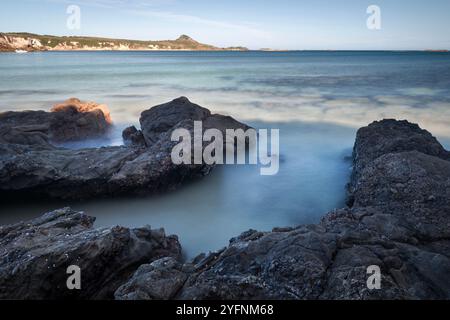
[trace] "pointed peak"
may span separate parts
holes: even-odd
[[[195,40],[188,36],[184,34],[180,36],[177,40],[178,41],[190,41],[195,42]]]

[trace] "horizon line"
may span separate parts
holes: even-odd
[[[443,48],[411,49],[289,49],[267,48],[263,47],[258,49],[251,49],[244,45],[234,45],[231,47],[241,47],[246,48],[250,51],[277,52],[291,52],[308,51],[325,52],[329,51],[333,52],[352,52],[350,51],[359,52],[373,52],[377,51],[384,52],[426,52],[443,53],[450,52],[450,49]],[[107,36],[77,35],[60,35],[41,33],[37,33],[26,31],[0,31],[0,34],[27,34],[39,36],[66,37],[68,38],[73,37],[96,38],[115,40],[132,41],[154,42],[161,41],[175,41],[183,36],[187,36],[193,40],[199,42],[191,36],[181,33],[176,39],[142,39],[120,38],[115,38]],[[206,50],[178,50],[153,50],[156,51],[208,51]],[[145,50],[96,50],[99,51],[147,51]],[[69,51],[91,51],[89,50],[66,50]],[[221,50],[224,51],[234,51],[232,50]],[[200,44],[211,45],[209,44],[202,43]],[[225,47],[220,49],[226,49]]]

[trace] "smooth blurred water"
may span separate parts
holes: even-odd
[[[49,52],[24,54],[0,54],[0,110],[13,109],[38,108],[47,109],[54,103],[72,96],[107,103],[112,109],[114,120],[119,123],[136,122],[142,109],[183,95],[215,111],[234,115],[242,120],[331,122],[356,127],[360,127],[378,118],[387,117],[407,118],[420,124],[438,135],[450,136],[450,53],[412,52]]]
[[[35,217],[46,211],[68,205],[97,217],[97,226],[122,225],[164,227],[168,233],[178,234],[188,256],[225,246],[230,238],[250,228],[268,230],[274,227],[317,222],[324,213],[343,204],[351,164],[348,160],[357,128],[380,118],[393,117],[416,122],[436,135],[449,147],[450,133],[450,54],[417,52],[58,52],[60,53],[0,54],[0,110],[49,109],[52,104],[73,97],[109,104],[116,128],[110,138],[68,145],[73,148],[102,145],[121,144],[120,131],[126,125],[137,124],[140,111],[183,95],[215,112],[228,114],[257,128],[280,128],[281,163],[279,174],[275,176],[260,176],[258,166],[228,166],[216,169],[209,177],[192,183],[175,192],[155,197],[132,199],[113,199],[74,203],[49,202],[1,205],[0,224]]]

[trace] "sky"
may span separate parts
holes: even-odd
[[[450,0],[271,0],[11,0],[2,0],[0,12],[0,32],[27,32],[57,35],[77,35],[149,40],[175,39],[182,34],[186,34],[201,42],[222,47],[233,46],[245,46],[251,49],[265,48],[297,50],[403,50],[450,49]],[[80,29],[72,30],[67,27],[68,14],[66,9],[71,5],[77,5],[80,9]],[[380,29],[375,30],[367,28],[367,21],[371,14],[366,11],[371,4],[380,8]]]

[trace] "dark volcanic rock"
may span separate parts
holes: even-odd
[[[427,131],[422,129],[416,124],[410,123],[406,120],[400,121],[389,119],[380,121],[376,121],[369,125],[358,130],[354,150],[354,162],[362,167],[384,154],[411,151],[417,151],[431,156],[435,156],[446,160],[450,160],[450,153],[444,149],[440,143]]]
[[[113,147],[94,149],[70,150],[58,148],[48,149],[42,149],[35,146],[5,145],[0,145],[0,151],[2,155],[0,159],[0,189],[2,194],[21,195],[31,195],[67,199],[79,199],[106,195],[114,192],[113,187],[107,183],[115,175],[126,162],[135,159],[142,151],[137,149],[122,147]]]
[[[166,300],[174,296],[182,287],[187,279],[187,275],[182,269],[182,264],[177,260],[172,257],[166,257],[149,264],[141,265],[130,280],[116,291],[115,296],[116,300]]]
[[[398,153],[389,153],[381,156],[365,166],[363,170],[359,173],[359,178],[357,182],[357,186],[354,190],[353,196],[355,200],[354,206],[358,207],[375,206],[401,206],[405,207],[432,204],[433,206],[444,205],[450,200],[450,161],[446,161],[417,151],[409,151]]]
[[[0,227],[0,299],[58,299],[67,298],[100,299],[112,298],[115,290],[143,263],[149,263],[163,257],[180,258],[181,250],[177,237],[165,235],[163,230],[153,230],[149,227],[130,229],[120,227],[97,229],[92,228],[95,219],[84,214],[66,208],[48,213],[38,219],[13,225]],[[77,265],[81,270],[81,290],[69,290],[65,284],[69,276],[66,272],[69,265]]]
[[[0,194],[6,198],[10,195],[17,196],[24,194],[67,199],[77,199],[124,194],[149,194],[174,189],[187,180],[208,174],[214,165],[198,164],[175,165],[171,158],[171,150],[178,142],[171,141],[171,132],[177,128],[184,128],[193,131],[193,120],[204,120],[206,129],[215,125],[219,130],[230,129],[245,129],[249,127],[230,117],[211,115],[209,111],[192,103],[186,98],[180,98],[166,104],[152,108],[141,114],[142,132],[133,127],[128,128],[123,132],[124,139],[128,141],[127,146],[119,147],[107,147],[95,149],[69,150],[52,146],[45,134],[34,136],[35,131],[29,135],[12,136],[7,129],[0,138]],[[9,127],[11,123],[18,123],[17,117],[30,126],[36,127],[40,121],[34,120],[56,114],[63,119],[67,119],[68,115],[81,111],[92,110],[102,112],[97,105],[72,107],[77,102],[71,100],[60,106],[55,106],[53,113],[37,112],[35,118],[29,113],[8,113],[0,115],[0,134],[3,127]],[[65,120],[61,120],[60,125],[64,128]],[[64,131],[70,127],[70,122]]]
[[[219,130],[225,135],[225,129],[242,129],[245,131],[251,127],[237,121],[231,117],[217,114],[213,114],[207,109],[192,103],[185,97],[181,97],[170,102],[152,108],[142,113],[140,119],[142,129],[142,133],[148,146],[150,146],[160,140],[161,135],[169,131],[170,129],[184,127],[190,130],[194,121],[202,121],[203,130],[214,128]]]
[[[0,113],[0,143],[49,146],[51,141],[56,142],[64,142],[84,139],[98,137],[105,134],[110,128],[112,123],[107,105],[102,105],[91,102],[82,102],[78,99],[72,98],[62,104],[56,105],[52,108],[51,112],[37,111],[9,112]]]
[[[122,137],[125,143],[125,145],[140,146],[144,147],[146,145],[144,137],[142,133],[142,131],[138,130],[135,126],[131,126],[127,128],[122,132]]]
[[[204,120],[211,115],[209,110],[192,103],[185,97],[181,97],[170,102],[156,106],[146,111],[142,112],[140,119],[141,128],[147,145],[150,146],[158,141],[161,134],[164,133],[173,128],[182,121],[187,121],[191,122]]]
[[[34,145],[40,145],[44,147],[50,147],[49,138],[49,131],[51,119],[52,118],[51,114],[43,111],[25,111],[23,112],[6,112],[0,113],[0,144],[7,144]]]
[[[175,268],[178,280],[183,278],[178,272],[183,271],[188,278],[181,289],[170,282],[170,273],[163,267],[154,267],[146,275],[136,274],[132,283],[125,285],[126,290],[115,293],[118,298],[131,297],[139,299],[154,298],[142,292],[153,292],[148,283],[155,273],[155,268],[166,273],[158,279],[160,286],[175,287],[172,299],[450,299],[450,188],[450,164],[448,154],[430,134],[417,126],[404,121],[385,120],[373,124],[360,130],[355,143],[354,160],[355,164],[352,185],[353,206],[328,213],[318,225],[307,225],[294,228],[275,229],[271,232],[259,232],[252,230],[232,239],[228,247],[216,253],[201,256],[190,263]],[[367,268],[373,265],[379,266],[382,273],[381,290],[370,290],[367,286]]]
[[[354,200],[351,195],[356,187],[361,171],[374,160],[385,154],[394,153],[399,153],[409,151],[417,151],[427,155],[434,156],[446,160],[450,160],[450,152],[446,151],[438,141],[427,131],[422,129],[416,124],[409,123],[408,121],[399,121],[388,119],[374,122],[368,126],[363,128],[358,131],[353,152],[353,163],[354,167],[351,180],[349,185],[350,203]]]

